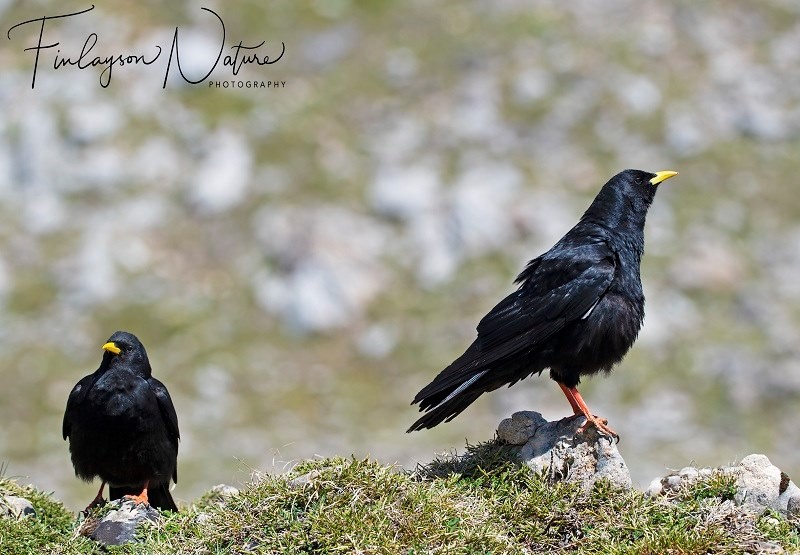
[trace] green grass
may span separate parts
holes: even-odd
[[[36,518],[27,517],[20,520],[8,518],[0,518],[0,553],[7,554],[60,553],[67,554],[100,552],[95,543],[83,537],[74,537],[75,515],[48,494],[41,492],[30,486],[23,487],[8,479],[0,477],[0,495],[14,495],[26,498],[33,504],[36,510]]]
[[[234,497],[224,498],[207,494],[190,506],[141,531],[141,543],[109,549],[110,553],[376,553],[399,554],[434,553],[549,553],[558,552],[592,554],[660,553],[746,553],[760,550],[768,541],[790,550],[800,549],[800,520],[768,511],[755,518],[748,517],[730,502],[734,490],[732,479],[719,474],[661,498],[651,499],[637,491],[620,490],[600,481],[588,492],[573,484],[553,483],[514,461],[513,449],[495,442],[468,447],[464,455],[447,455],[411,472],[368,460],[333,458],[300,462],[288,475],[261,475]],[[97,546],[73,533],[78,519],[49,496],[2,479],[0,489],[29,497],[37,509],[38,519],[0,520],[0,553],[99,553]]]

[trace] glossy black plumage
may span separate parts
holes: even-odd
[[[549,368],[551,378],[574,392],[582,376],[610,370],[626,353],[635,341],[644,318],[644,298],[640,278],[640,262],[644,248],[644,227],[646,215],[660,181],[672,176],[675,172],[650,173],[638,170],[624,170],[605,184],[578,223],[547,252],[529,262],[516,280],[520,288],[496,305],[478,324],[476,339],[465,352],[416,395],[412,404],[420,403],[420,411],[428,412],[409,428],[408,432],[436,426],[443,421],[450,421],[483,394]],[[576,414],[583,402],[564,390]]]
[[[169,491],[170,478],[177,483],[177,459],[179,435],[177,415],[166,387],[151,375],[151,367],[144,347],[134,335],[126,332],[115,332],[103,347],[105,351],[99,369],[80,380],[69,395],[63,422],[63,437],[68,438],[72,462],[77,476],[88,482],[97,477],[109,485],[111,499],[117,499],[125,495],[135,496],[147,488],[146,496],[155,508],[178,511]],[[103,485],[94,503],[101,501]]]

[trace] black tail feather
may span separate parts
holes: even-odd
[[[461,392],[452,398],[442,403],[434,408],[418,419],[407,431],[407,433],[424,429],[430,429],[443,422],[448,422],[457,416],[478,398],[485,391],[482,387],[477,389],[468,389]]]
[[[432,428],[442,422],[452,420],[473,402],[483,393],[491,389],[487,387],[485,376],[488,369],[480,366],[476,358],[479,350],[476,340],[462,355],[436,376],[434,380],[417,393],[411,405],[419,403],[420,411],[428,412],[416,421],[406,432],[410,432],[427,428]]]
[[[426,410],[435,407],[460,386],[485,369],[476,364],[477,342],[474,342],[462,355],[437,375],[431,382],[418,392],[411,404],[420,404],[420,410]]]
[[[512,384],[535,372],[541,373],[542,369],[534,367],[526,368],[527,361],[507,360],[500,360],[488,363],[480,357],[480,351],[477,340],[467,350],[464,354],[437,375],[434,380],[422,389],[415,397],[411,404],[419,404],[420,412],[428,412],[410,427],[407,432],[430,428],[453,419],[484,393],[492,391],[506,384]]]

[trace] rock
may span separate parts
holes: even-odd
[[[204,501],[213,505],[221,505],[225,503],[231,498],[239,494],[239,489],[235,487],[224,484],[219,484],[211,488],[211,489],[204,497]],[[195,522],[200,525],[205,525],[212,519],[211,515],[205,512],[200,512],[195,518]]]
[[[800,495],[797,495],[790,497],[787,503],[787,512],[791,515],[800,515]]]
[[[210,489],[209,495],[216,499],[226,499],[239,494],[239,489],[235,487],[224,484],[219,484]]]
[[[653,480],[647,490],[648,494],[654,496],[677,490],[696,481],[707,479],[717,472],[734,476],[736,480],[735,485],[736,490],[733,499],[736,504],[751,514],[759,514],[767,508],[791,514],[800,512],[800,488],[792,482],[788,475],[773,465],[765,455],[753,454],[744,458],[738,465],[721,467],[716,469],[685,467],[680,472],[667,475]]]
[[[761,454],[753,454],[746,457],[737,465],[726,470],[737,475],[735,502],[755,512],[759,512],[767,508],[787,512],[789,500],[796,497],[800,497],[800,489],[790,480],[788,476],[770,462],[766,456]]]
[[[666,477],[662,480],[665,490],[669,491],[676,490],[680,487],[683,482],[683,477],[679,475],[671,475]]]
[[[29,516],[36,517],[36,512],[30,501],[22,497],[11,495],[5,495],[0,498],[0,516],[9,516],[18,519]]]
[[[648,495],[655,496],[679,491],[683,487],[694,482],[711,477],[715,471],[719,473],[719,469],[703,468],[699,469],[692,467],[685,467],[678,471],[674,471],[662,477],[658,477],[653,480],[647,491]],[[658,484],[658,489],[654,486]]]
[[[685,467],[679,471],[679,475],[684,479],[693,480],[699,476],[699,472],[696,468],[692,467]]]
[[[147,504],[136,504],[130,499],[121,499],[108,503],[112,508],[99,522],[95,519],[87,518],[81,526],[79,533],[89,537],[103,545],[118,545],[136,541],[136,534],[141,525],[146,522],[157,522],[160,517],[159,511]]]
[[[511,418],[504,419],[499,425],[497,432],[500,439],[512,445],[523,445],[527,443],[530,438],[534,436],[537,428],[548,422],[537,412],[525,411],[521,411],[513,414]]]
[[[585,420],[583,417],[571,417],[549,423],[537,412],[518,412],[502,422],[498,429],[498,438],[516,445],[522,445],[519,452],[519,458],[536,472],[545,472],[551,480],[577,482],[588,489],[599,479],[606,479],[616,486],[630,489],[632,483],[629,471],[614,442],[599,434],[592,427],[583,434],[577,434],[578,429]]]
[[[646,490],[646,494],[651,497],[655,497],[662,494],[663,490],[663,487],[661,478],[655,478],[650,484]]]
[[[779,555],[785,553],[785,551],[778,543],[767,541],[762,541],[755,544],[756,551],[755,552],[762,555]]]

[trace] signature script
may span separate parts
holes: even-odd
[[[159,45],[155,45],[151,53],[121,53],[110,55],[94,55],[93,51],[97,45],[99,38],[97,33],[93,32],[87,36],[79,54],[72,56],[64,55],[58,47],[61,43],[56,41],[44,44],[45,28],[49,21],[80,16],[95,9],[95,4],[90,7],[81,11],[51,16],[44,16],[19,22],[8,29],[7,38],[12,41],[12,31],[30,24],[39,23],[38,40],[35,45],[24,48],[23,52],[34,52],[31,88],[34,90],[41,54],[45,51],[55,48],[52,66],[55,71],[72,65],[81,70],[96,67],[103,67],[99,79],[101,87],[106,88],[111,84],[114,68],[128,65],[141,65],[150,66],[160,59],[164,49]],[[221,37],[219,49],[215,60],[210,61],[207,73],[198,79],[191,79],[185,74],[181,64],[179,49],[179,27],[175,28],[167,59],[162,88],[166,88],[169,75],[174,62],[182,79],[191,84],[197,84],[206,80],[222,61],[222,67],[229,67],[232,75],[237,76],[244,65],[255,65],[262,66],[274,64],[283,58],[285,51],[285,43],[281,41],[281,49],[276,58],[256,51],[266,44],[266,40],[254,45],[245,45],[242,41],[230,47],[233,53],[224,56],[226,33],[225,24],[221,17],[210,8],[200,8],[217,18],[221,31]]]

